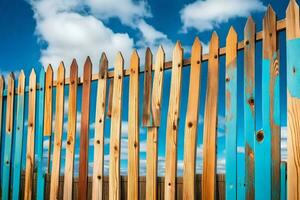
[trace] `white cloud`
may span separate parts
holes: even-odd
[[[183,32],[187,32],[191,28],[196,29],[201,32],[202,31],[211,30],[216,27],[218,27],[221,23],[225,23],[230,19],[238,17],[247,17],[253,12],[264,11],[265,7],[260,0],[206,0],[202,1],[198,0],[187,5],[180,11],[181,19],[183,26],[182,28]]]
[[[148,4],[144,1],[137,2],[130,0],[119,1],[115,0],[103,0],[99,1],[93,0],[61,0],[31,0],[30,3],[33,8],[36,21],[36,33],[39,37],[40,41],[46,45],[41,51],[40,63],[45,67],[50,63],[55,70],[63,59],[65,64],[67,77],[69,72],[69,67],[73,58],[77,59],[79,66],[79,75],[82,75],[82,67],[87,56],[90,56],[95,67],[98,64],[101,53],[106,52],[109,62],[109,66],[113,66],[116,53],[121,50],[125,63],[125,67],[128,67],[131,53],[133,48],[138,48],[141,58],[141,63],[144,62],[144,52],[146,45],[156,49],[159,44],[163,44],[167,50],[173,47],[172,42],[168,39],[166,35],[158,31],[152,26],[146,23],[145,18],[151,17],[151,13]],[[139,37],[134,40],[133,37],[126,33],[119,33],[114,31],[103,22],[111,18],[118,18],[123,24],[128,25],[131,29],[138,30]],[[94,74],[98,68],[94,67]]]

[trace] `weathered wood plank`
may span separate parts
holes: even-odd
[[[14,76],[12,72],[8,77],[8,89],[7,87],[8,94],[7,99],[6,120],[6,131],[4,145],[4,157],[2,177],[2,198],[5,199],[9,199],[9,195],[10,177],[11,156],[12,141],[13,125],[13,121],[14,111],[13,107],[14,103]]]
[[[157,200],[157,154],[158,154],[157,150],[158,126],[154,126],[152,127],[148,127],[147,137],[146,162],[146,200]],[[163,74],[165,55],[162,47],[160,46],[157,52],[156,56],[156,60],[154,68],[154,78],[153,83],[151,105],[152,113],[155,109],[155,119],[153,123],[159,124],[160,120],[160,104],[162,95],[163,79]]]
[[[104,167],[104,141],[105,119],[106,97],[107,75],[108,65],[108,61],[104,52],[101,57],[99,69],[99,76],[97,90],[97,102],[96,107],[95,126],[94,149],[93,183],[92,190],[92,199],[94,200],[103,199],[104,194],[103,189]]]
[[[34,151],[35,141],[36,111],[36,74],[34,70],[32,70],[32,71],[29,78],[29,98],[28,107],[30,108],[28,111],[28,130],[27,134],[26,161],[25,184],[24,200],[31,200],[33,196],[33,182],[34,174],[35,155]]]
[[[255,184],[254,175],[254,149],[255,127],[255,67],[255,24],[252,18],[249,17],[246,24],[244,31],[245,50],[244,51],[244,112],[244,120],[245,154],[245,163],[246,171],[245,169],[246,199],[251,200],[255,198],[254,182]]]
[[[14,200],[18,200],[19,198],[20,189],[21,169],[22,148],[21,148],[23,144],[23,138],[24,118],[24,105],[25,97],[24,93],[25,89],[25,75],[23,70],[22,70],[19,76],[18,81],[18,91],[17,104],[16,125],[16,130],[14,142],[15,142],[14,156],[13,177],[13,183],[12,188],[14,188],[12,191],[12,199]]]
[[[80,142],[79,173],[79,180],[78,185],[80,189],[79,195],[78,198],[80,200],[84,200],[87,198],[88,180],[87,182],[88,174],[88,158],[89,136],[89,126],[90,118],[89,120],[90,112],[90,101],[91,83],[92,65],[91,61],[89,57],[87,57],[84,67],[83,80],[84,78],[82,93],[82,106],[81,123]]]
[[[135,49],[131,55],[130,66],[130,71],[129,90],[128,113],[128,191],[127,195],[128,199],[138,199],[139,190],[138,186],[139,174],[139,57]]]
[[[215,199],[216,183],[216,138],[217,130],[216,132],[217,120],[217,112],[218,86],[219,60],[219,54],[218,50],[219,46],[219,41],[218,36],[215,31],[212,35],[209,47],[208,75],[205,108],[204,124],[203,155],[203,174],[202,195],[202,199],[212,200]]]
[[[76,61],[75,58],[72,62],[70,69],[70,82],[69,89],[68,110],[68,125],[67,136],[66,155],[65,168],[64,191],[63,195],[66,200],[68,199],[71,200],[72,198],[73,178],[74,166],[74,150],[76,135],[77,110],[77,93],[78,71],[78,66]]]
[[[50,188],[50,200],[56,199],[58,198],[59,190],[59,183],[60,165],[61,147],[62,141],[63,125],[64,103],[64,88],[65,68],[63,62],[61,62],[58,68],[57,73],[57,80],[58,84],[56,88],[56,105],[55,122],[54,139],[52,163],[51,179]]]
[[[176,186],[177,162],[177,138],[179,122],[181,86],[182,69],[183,51],[180,42],[177,42],[175,47],[173,51],[173,62],[171,82],[170,95],[168,117],[167,123],[166,138],[166,161],[165,166],[166,164],[165,171],[165,199],[167,200],[171,199],[175,199],[176,190]]]
[[[300,39],[299,16],[299,7],[295,0],[291,0],[287,9],[286,14],[286,25],[287,55],[287,108],[288,112],[287,119],[287,152],[288,156],[287,161],[287,199],[291,200],[295,200],[300,198],[300,179],[294,177],[299,177],[300,171],[300,150],[299,152],[300,146],[299,140],[300,136],[300,92],[299,88],[300,76],[299,70],[300,72],[300,58],[298,54],[300,50]]]
[[[255,151],[255,199],[280,199],[280,106],[279,101],[280,97],[279,82],[279,67],[277,43],[276,24],[276,15],[272,8],[269,6],[263,21],[263,51],[262,74],[262,125],[263,131],[256,134]]]
[[[152,121],[151,104],[151,96],[152,78],[152,53],[150,49],[151,48],[147,48],[145,58],[144,78],[144,84],[143,103],[143,108],[142,123],[144,127],[148,127],[151,126],[153,119]]]
[[[237,199],[237,137],[237,83],[238,85],[237,78],[237,34],[233,27],[231,27],[227,36],[226,41],[226,78],[225,91],[226,95],[225,106],[225,119],[226,149],[226,195],[226,199],[230,199],[234,200]]]
[[[114,76],[114,82],[112,102],[111,128],[110,143],[110,150],[109,173],[109,200],[117,200],[121,198],[120,183],[120,142],[121,124],[122,108],[121,110],[122,97],[123,75],[123,71],[124,61],[121,53],[118,53],[116,57],[115,63]]]
[[[36,147],[37,159],[37,195],[36,199],[42,200],[44,199],[45,179],[45,175],[43,159],[43,140],[44,132],[43,134],[44,122],[44,110],[45,90],[45,72],[43,67],[40,71],[39,78],[38,100],[37,104],[38,106],[38,117],[36,118],[37,130],[37,143]]]
[[[16,131],[14,139],[15,144],[14,155],[13,177],[13,182],[12,189],[13,187],[12,194],[12,199],[17,200],[19,199],[20,190],[21,168],[22,148],[21,148],[23,144],[23,137],[24,117],[24,108],[25,94],[24,96],[25,90],[25,75],[23,70],[22,70],[19,76],[18,81],[18,89],[17,94],[18,92],[17,103],[16,124]]]
[[[188,102],[186,118],[185,127],[184,150],[184,158],[183,181],[183,199],[191,199],[191,200],[195,199],[195,174],[196,170],[195,166],[196,162],[196,152],[197,140],[198,120],[199,112],[198,114],[199,106],[200,87],[201,73],[201,66],[202,46],[200,41],[196,36],[194,43],[192,47],[191,60],[190,78],[189,91]]]

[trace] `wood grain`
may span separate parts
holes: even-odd
[[[15,200],[19,199],[20,190],[21,168],[22,150],[23,142],[24,117],[25,89],[25,75],[23,70],[22,70],[19,76],[18,81],[18,92],[17,103],[16,124],[16,131],[14,139],[15,143],[14,153],[13,178],[13,183],[12,188],[14,188],[12,192],[12,199]]]
[[[56,88],[56,105],[55,124],[54,139],[52,165],[51,179],[50,190],[50,200],[53,200],[58,198],[59,192],[59,183],[60,165],[61,149],[62,141],[63,125],[64,103],[64,87],[65,69],[64,64],[61,62],[58,68],[57,73],[57,78],[58,84]]]
[[[108,100],[107,116],[109,118],[111,118],[112,112],[112,103],[113,93],[114,83],[114,79],[110,79],[109,89]]]
[[[237,34],[234,28],[232,26],[228,33],[226,40],[226,78],[225,91],[226,95],[225,104],[225,118],[226,150],[226,195],[226,199],[237,199],[237,186],[238,188],[237,179],[237,83],[238,85],[237,78]]]
[[[139,190],[138,186],[139,174],[139,120],[139,57],[136,50],[134,50],[131,56],[130,65],[130,69],[131,73],[129,83],[129,91],[128,114],[128,194],[127,192],[128,199],[138,199],[138,194]]]
[[[245,65],[244,74],[244,120],[245,154],[245,165],[246,169],[245,173],[246,195],[246,199],[250,200],[254,199],[255,195],[254,182],[255,184],[254,169],[254,149],[255,127],[255,24],[252,18],[249,17],[246,24],[244,31],[244,39],[245,43],[244,56],[244,67]]]
[[[288,156],[287,161],[287,199],[291,200],[295,200],[300,198],[300,181],[299,177],[300,171],[300,150],[299,152],[300,146],[299,142],[300,134],[300,97],[299,84],[300,76],[299,71],[300,67],[299,62],[300,64],[299,50],[300,44],[299,37],[300,39],[299,16],[299,7],[295,0],[291,0],[288,7],[286,11],[286,29],[287,51],[287,109],[288,113],[287,118],[287,152]]]
[[[99,76],[97,90],[96,116],[95,117],[95,126],[94,149],[94,157],[93,176],[92,199],[94,200],[103,199],[104,194],[103,189],[104,166],[104,141],[105,119],[106,97],[107,75],[108,65],[108,61],[104,52],[101,57],[99,69]]]
[[[25,183],[25,193],[24,200],[31,200],[33,196],[33,184],[35,157],[34,146],[35,148],[35,132],[36,102],[36,74],[34,70],[32,70],[32,71],[29,78],[29,98],[28,107],[30,108],[28,111],[28,121],[27,142],[26,162]]]
[[[44,125],[44,135],[47,136],[51,136],[52,132],[52,100],[53,76],[53,70],[51,65],[50,64],[47,68],[46,72],[45,91],[45,106]]]
[[[82,102],[81,123],[80,142],[79,173],[79,187],[81,191],[80,192],[78,198],[80,200],[85,200],[87,197],[88,181],[87,183],[88,173],[88,156],[89,138],[89,134],[90,118],[89,120],[90,112],[90,100],[91,84],[92,64],[90,59],[89,56],[86,60],[84,67],[84,71],[83,78],[84,79],[82,93]]]
[[[14,96],[14,77],[13,73],[9,73],[11,74],[8,77],[8,85],[7,92],[8,90],[7,101],[6,119],[6,133],[11,134],[13,129],[13,114]]]
[[[182,71],[183,50],[181,46],[180,42],[177,42],[173,51],[173,62],[171,82],[170,94],[168,115],[166,137],[166,146],[165,181],[165,200],[175,199],[175,194],[176,190],[175,188],[176,184],[177,164],[177,138],[179,122],[180,110],[181,81]]]
[[[208,75],[206,97],[205,109],[204,120],[204,129],[203,136],[204,134],[203,143],[203,174],[202,195],[202,199],[211,200],[215,200],[216,182],[216,138],[217,130],[216,132],[217,120],[217,111],[218,85],[219,63],[219,51],[218,53],[219,45],[219,41],[218,36],[215,31],[212,35],[209,47]]]
[[[157,153],[158,155],[157,148],[158,129],[157,125],[152,127],[148,127],[147,133],[146,162],[146,200],[157,200]],[[160,46],[158,50],[156,55],[156,59],[154,67],[155,67],[153,82],[153,86],[152,91],[153,91],[151,101],[151,105],[152,113],[155,109],[155,114],[156,124],[159,124],[160,120],[160,104],[162,95],[164,62],[165,56],[162,46]],[[153,122],[154,123],[155,119]]]
[[[65,169],[64,190],[64,195],[63,195],[65,200],[69,199],[70,200],[72,199],[73,177],[74,169],[74,150],[76,135],[77,110],[77,92],[78,70],[78,66],[76,61],[75,58],[72,62],[70,69],[70,79],[71,83],[69,85],[69,89],[68,110],[68,120],[67,139],[66,152]]]
[[[195,166],[196,162],[197,132],[198,124],[198,120],[199,112],[198,114],[199,106],[200,87],[201,73],[201,64],[202,46],[200,40],[196,37],[193,44],[192,48],[191,59],[190,80],[189,89],[187,110],[185,126],[184,151],[184,157],[183,180],[183,199],[191,199],[191,200],[195,199],[195,174],[196,170]]]
[[[150,49],[151,48],[147,48],[145,58],[144,80],[144,84],[143,103],[143,108],[142,123],[144,127],[148,127],[152,125],[152,121],[151,104],[151,96],[152,78],[152,53]]]
[[[110,150],[109,173],[109,200],[118,200],[121,198],[120,183],[120,142],[121,124],[122,108],[121,110],[122,98],[123,74],[124,61],[121,53],[118,53],[115,60],[114,77],[114,82],[112,102],[111,130],[110,141]]]

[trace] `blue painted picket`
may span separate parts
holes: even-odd
[[[237,34],[232,26],[228,34],[226,42],[226,101],[225,105],[226,105],[225,117],[226,123],[225,132],[226,130],[226,187],[225,185],[226,191],[226,199],[230,199],[234,200],[237,199],[237,83]]]
[[[280,195],[280,199],[282,200],[286,200],[287,198],[287,186],[286,182],[287,172],[286,170],[287,166],[286,162],[282,162],[281,165],[281,175],[280,173],[281,179],[280,178],[281,182]]]
[[[10,174],[11,162],[11,153],[12,145],[13,125],[13,119],[14,121],[13,115],[14,111],[13,107],[14,99],[14,75],[11,73],[8,78],[8,94],[7,99],[6,120],[6,131],[4,145],[4,154],[2,178],[2,199],[5,200],[9,199]]]
[[[39,86],[37,102],[37,110],[38,112],[36,120],[37,129],[36,134],[37,138],[36,151],[37,157],[36,161],[37,167],[37,199],[42,200],[44,199],[44,195],[45,177],[45,173],[43,165],[43,145],[44,131],[43,133],[44,125],[44,108],[45,88],[45,73],[44,68],[42,68],[39,75]]]
[[[23,85],[23,89],[18,91],[17,104],[16,125],[16,130],[14,140],[15,145],[14,152],[13,179],[13,183],[12,187],[14,188],[20,188],[21,172],[22,149],[23,144],[23,140],[24,120],[24,107],[25,97],[24,92],[25,80],[25,76],[23,71],[22,71],[19,78],[18,83],[19,85]],[[18,189],[14,189],[12,192],[12,199],[15,200],[19,200],[19,196],[20,190]],[[19,89],[21,89],[20,86]]]

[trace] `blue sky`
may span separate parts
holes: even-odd
[[[167,61],[171,59],[172,48],[177,40],[181,41],[184,48],[185,57],[189,57],[190,50],[195,36],[199,37],[203,44],[204,52],[208,52],[208,46],[212,31],[216,30],[220,38],[220,45],[225,46],[226,36],[231,24],[237,30],[239,40],[243,40],[243,29],[248,16],[252,15],[257,25],[257,30],[262,30],[262,21],[267,5],[271,4],[276,12],[279,20],[284,18],[288,1],[276,0],[180,0],[157,0],[147,1],[125,0],[30,0],[26,1],[18,0],[0,0],[0,17],[0,74],[7,75],[11,70],[17,74],[22,68],[28,76],[33,66],[37,71],[51,63],[55,70],[62,59],[65,63],[67,77],[72,58],[77,58],[79,65],[79,72],[82,76],[83,63],[87,55],[91,57],[94,64],[93,72],[97,72],[97,66],[102,50],[107,53],[110,67],[113,68],[113,62],[116,52],[120,50],[123,54],[126,68],[129,64],[129,58],[133,48],[138,50],[143,66],[145,48],[150,46],[154,55],[158,47],[161,43],[165,49]],[[223,55],[220,59],[220,75],[218,135],[218,170],[223,173],[225,165],[224,103],[224,87],[225,59]],[[182,174],[183,158],[184,121],[186,110],[189,80],[189,68],[184,68],[183,73],[183,79],[180,123],[178,149],[178,174]],[[197,150],[197,173],[202,171],[202,135],[207,63],[203,63],[199,119],[199,130]],[[123,103],[121,168],[122,174],[126,174],[127,162],[127,121],[128,77],[124,81],[124,92]],[[159,175],[164,175],[165,135],[165,125],[161,126],[159,134],[159,160],[158,165]],[[170,82],[170,71],[165,72],[163,103],[163,124],[165,124],[168,105]],[[280,62],[282,69],[281,85],[285,86],[285,32],[279,34],[280,42],[279,42],[281,57]],[[141,128],[140,139],[141,175],[145,175],[145,158],[146,130]],[[93,144],[93,127],[95,115],[94,110],[96,98],[96,83],[93,83],[92,89],[91,116],[90,143]],[[110,120],[107,118],[105,136],[105,171],[107,174],[109,157],[109,136]],[[243,129],[239,127],[238,151],[243,158]],[[257,46],[256,68],[261,70],[261,41]],[[79,133],[81,104],[78,102],[78,129],[76,147],[76,153],[79,153]],[[281,87],[282,110],[285,114],[286,104],[285,87]],[[239,53],[238,73],[243,74],[243,54]],[[258,102],[257,107],[258,130],[260,127],[260,112],[261,106]],[[68,90],[66,86],[66,95],[65,124],[67,124],[67,98]],[[62,153],[62,171],[64,166],[65,143],[64,141]],[[90,161],[91,167],[93,160],[93,148],[91,144],[90,151]],[[257,86],[257,98],[261,98],[261,87]],[[286,126],[286,115],[282,114],[282,125]],[[78,166],[78,154],[75,154],[75,171]],[[259,85],[261,78],[257,69],[257,84]],[[242,96],[240,91],[239,100],[239,105],[242,105]],[[77,98],[81,99],[81,87]],[[238,119],[242,120],[242,111]],[[45,141],[45,152],[48,150]],[[242,75],[238,80],[242,83]],[[143,83],[142,75],[139,82]],[[239,85],[239,91],[244,87]],[[141,83],[140,90],[144,89]],[[242,161],[238,165],[243,166]],[[142,91],[140,99],[142,102]]]

